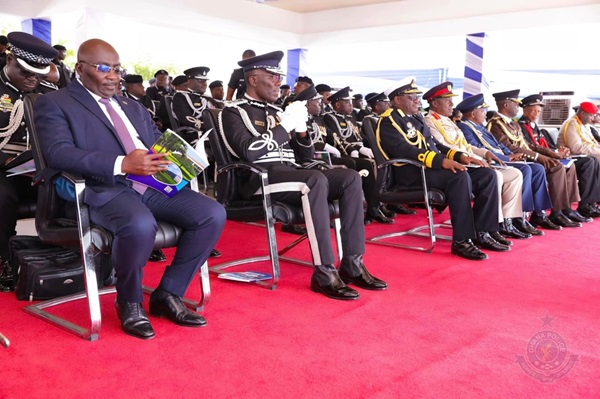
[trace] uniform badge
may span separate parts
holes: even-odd
[[[194,103],[195,108],[196,107],[199,107],[203,104],[201,103]]]
[[[12,100],[8,94],[3,94],[0,98],[0,110],[4,112],[11,112],[13,108]]]
[[[265,127],[263,126],[265,126],[265,122],[257,120],[255,120],[254,123],[257,126]]]
[[[344,122],[340,122],[340,126],[343,127],[347,127],[347,124]]]
[[[416,137],[417,133],[416,129],[412,124],[411,122],[407,122],[407,135],[409,138],[413,138]]]

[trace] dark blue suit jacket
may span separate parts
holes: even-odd
[[[130,183],[122,177],[117,178],[113,173],[115,161],[118,155],[127,155],[118,138],[113,125],[100,107],[100,105],[76,79],[66,88],[39,97],[35,103],[35,123],[44,155],[50,168],[83,175],[86,180],[85,203],[94,206],[101,206],[123,191]],[[146,147],[150,148],[160,134],[146,109],[136,101],[120,96],[114,96],[138,133],[139,137]]]

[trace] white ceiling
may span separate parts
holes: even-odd
[[[374,5],[384,3],[398,2],[400,0],[261,0],[249,0],[259,3],[263,2],[266,5],[299,13],[307,13],[328,10],[332,10],[351,7],[369,5]]]

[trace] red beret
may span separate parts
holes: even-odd
[[[594,114],[598,113],[599,110],[597,106],[594,104],[590,102],[582,102],[580,105],[580,109],[590,114]]]

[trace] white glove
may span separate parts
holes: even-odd
[[[326,151],[332,155],[337,158],[341,157],[341,155],[340,151],[336,148],[328,144],[325,144],[324,149]]]
[[[289,132],[295,130],[298,132],[303,132],[307,131],[306,123],[308,119],[308,114],[307,109],[305,105],[305,101],[298,101],[292,103],[286,107],[285,111],[278,114],[281,120],[280,124]]]
[[[359,152],[357,150],[353,150],[350,155],[353,158],[359,158]]]
[[[366,147],[362,147],[359,149],[359,153],[366,157],[370,159],[373,159],[374,157],[373,153],[371,149]]]

